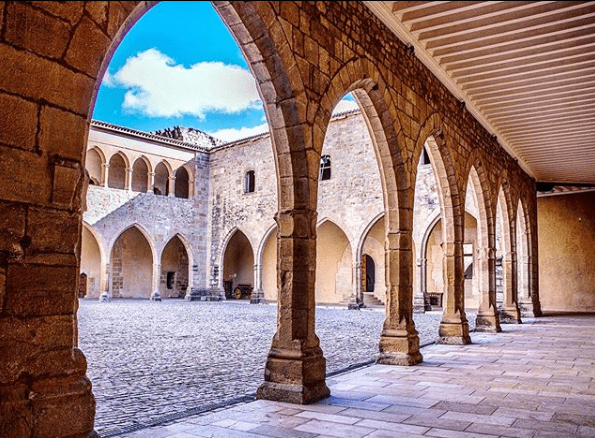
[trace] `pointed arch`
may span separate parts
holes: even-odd
[[[108,187],[118,189],[126,189],[128,184],[128,170],[130,167],[130,162],[128,157],[121,150],[111,156],[109,161],[108,174],[107,178],[108,180]]]
[[[513,201],[511,197],[508,176],[504,171],[500,176],[498,183],[497,213],[496,217],[497,221],[496,235],[500,232],[501,235],[499,240],[497,235],[497,243],[496,248],[500,250],[502,262],[502,304],[500,314],[500,318],[502,322],[511,323],[520,323],[521,319],[520,310],[518,306],[516,239],[516,207],[512,205]]]
[[[189,198],[190,188],[190,172],[186,168],[186,166],[180,166],[175,172],[175,187],[174,192],[176,197],[181,198]]]
[[[235,295],[235,291],[239,287],[247,286],[254,290],[255,270],[255,256],[252,244],[246,234],[238,228],[234,227],[233,233],[226,238],[226,242],[222,252],[220,268],[226,298],[241,298]]]
[[[186,296],[190,291],[193,285],[192,267],[193,265],[193,254],[187,238],[180,233],[176,233],[168,238],[160,253],[161,276],[160,285],[161,296],[165,297],[169,296],[180,297]],[[178,242],[178,251],[176,252],[173,246]]]
[[[386,300],[386,318],[381,336],[379,363],[410,365],[420,362],[422,358],[418,346],[418,336],[413,320],[412,291],[411,281],[412,275],[412,213],[413,199],[410,195],[410,185],[406,173],[403,152],[406,148],[405,140],[399,118],[397,102],[393,100],[386,81],[376,67],[365,59],[356,58],[348,62],[331,77],[328,84],[322,93],[323,98],[314,118],[314,137],[316,142],[314,146],[319,160],[328,124],[334,108],[344,95],[351,92],[359,106],[370,133],[379,168],[383,193],[384,206],[386,266],[393,266],[394,270],[386,269],[385,276],[387,289]]]
[[[317,225],[316,254],[316,280],[315,299],[317,303],[336,304],[348,300],[352,293],[352,246],[347,233],[334,221],[326,218]]]
[[[169,181],[172,174],[171,165],[165,160],[163,160],[155,166],[155,171],[153,189],[154,194],[158,195],[169,196],[169,189],[170,185]]]
[[[87,278],[86,298],[99,298],[100,294],[105,290],[106,283],[105,271],[106,273],[106,258],[103,240],[91,225],[83,221],[81,244],[81,251],[80,272],[86,274]]]
[[[149,175],[151,171],[151,165],[148,159],[144,156],[139,156],[134,162],[132,166],[132,174],[131,189],[136,192],[140,192],[144,193],[147,192],[149,185]]]
[[[438,114],[434,113],[426,119],[419,132],[415,145],[412,163],[418,163],[423,148],[426,148],[435,177],[439,195],[442,224],[444,256],[443,269],[444,286],[443,305],[443,315],[440,327],[440,343],[465,344],[470,343],[468,324],[464,308],[463,246],[464,196],[460,191],[452,157],[449,147],[441,118]],[[417,169],[415,166],[412,170],[412,182],[416,179]]]
[[[276,234],[278,229],[276,224],[272,224],[264,234],[258,246],[257,255],[257,264],[259,268],[260,276],[257,281],[257,286],[262,292],[262,298],[266,301],[277,301],[277,281],[276,277],[277,271],[277,255]]]
[[[486,168],[478,149],[475,149],[470,156],[465,170],[467,190],[474,198],[478,210],[477,225],[477,233],[478,247],[475,251],[474,258],[474,266],[476,267],[479,298],[478,314],[476,318],[476,331],[497,332],[501,331],[496,296],[496,241],[494,215],[494,210],[491,204],[492,192],[488,181]]]
[[[110,288],[111,296],[115,298],[150,298],[156,287],[154,267],[158,259],[150,234],[139,224],[136,223],[125,228],[116,238],[111,246],[110,257],[110,266],[111,270],[110,281]]]
[[[102,186],[104,185],[105,177],[105,168],[106,160],[104,152],[97,146],[95,146],[88,150],[85,160],[85,166],[89,174],[90,181],[93,185]]]

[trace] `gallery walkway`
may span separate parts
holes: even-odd
[[[523,325],[504,325],[501,335],[472,333],[473,344],[466,346],[433,345],[423,349],[424,363],[413,367],[374,365],[329,378],[327,382],[332,392],[331,397],[319,403],[305,406],[265,401],[256,401],[237,405],[124,435],[128,438],[259,437],[412,437],[421,436],[444,437],[595,437],[595,316],[550,316],[526,320]]]

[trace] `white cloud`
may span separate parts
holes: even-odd
[[[257,125],[253,127],[232,128],[222,129],[208,134],[214,137],[228,142],[253,136],[264,133],[269,131],[268,123],[262,123],[264,124]]]
[[[173,59],[153,48],[140,53],[133,57],[127,59],[126,64],[110,78],[114,84],[127,89],[123,105],[123,109],[153,117],[174,117],[184,115],[192,115],[204,119],[206,112],[238,113],[244,110],[261,106],[255,81],[250,72],[238,66],[225,64],[221,62],[201,62],[188,67],[177,65]]]
[[[354,110],[359,108],[357,104],[354,100],[350,100],[344,99],[338,103],[333,111],[333,114],[336,114],[348,111]]]

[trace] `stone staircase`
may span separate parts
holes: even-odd
[[[363,304],[367,307],[384,307],[384,303],[382,301],[375,297],[373,292],[363,292]]]

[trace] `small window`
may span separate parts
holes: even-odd
[[[329,180],[331,177],[331,160],[329,155],[325,155],[321,157],[320,168],[319,180],[323,181],[324,180]]]
[[[174,287],[175,276],[175,272],[170,272],[172,271],[168,272],[167,273],[166,283],[167,289],[173,289]]]
[[[255,190],[255,173],[252,169],[246,173],[245,177],[244,186],[245,193],[253,193]]]

